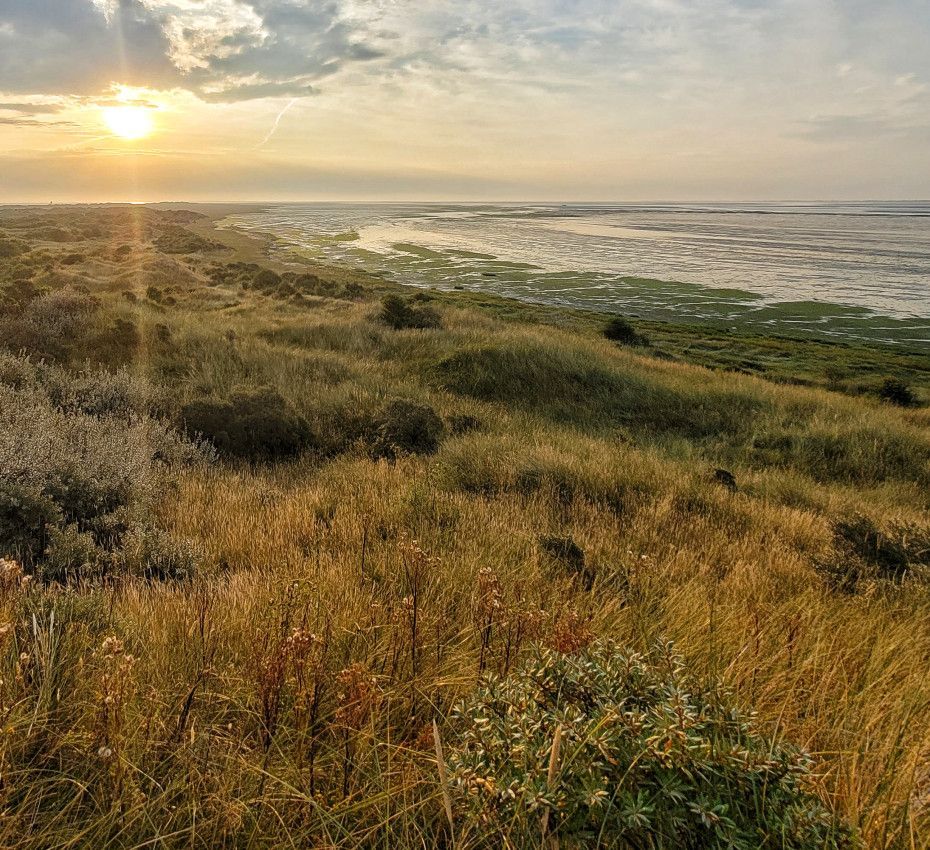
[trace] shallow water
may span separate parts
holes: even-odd
[[[595,308],[651,318],[765,327],[807,335],[865,338],[930,346],[930,203],[706,205],[541,205],[323,204],[273,205],[260,212],[230,216],[224,225],[273,234],[285,248],[329,260],[348,263],[411,285],[474,289],[534,301]]]

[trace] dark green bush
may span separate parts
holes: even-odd
[[[810,760],[791,748],[760,733],[749,716],[743,715],[718,687],[706,687],[692,676],[669,646],[661,646],[645,657],[603,641],[572,657],[542,650],[531,664],[505,678],[492,679],[455,710],[447,760],[455,804],[481,847],[543,847],[543,831],[570,847],[649,848],[653,850],[805,850],[855,847],[852,835],[805,786]],[[559,747],[552,758],[558,729]]]
[[[621,344],[634,346],[647,344],[648,340],[637,332],[630,322],[624,318],[619,316],[615,316],[608,321],[603,330],[603,335],[606,339]]]
[[[311,433],[307,421],[296,413],[278,391],[270,387],[236,389],[228,400],[204,399],[185,404],[181,412],[181,420],[188,434],[197,434],[210,441],[219,453],[227,457],[242,458],[253,462],[277,460],[296,456],[310,445]]]
[[[479,418],[469,414],[453,414],[447,419],[449,428],[452,434],[456,435],[460,435],[482,430],[483,424]]]
[[[917,398],[911,387],[905,382],[897,378],[887,377],[878,390],[878,395],[882,400],[901,407],[912,407],[917,405]]]
[[[175,225],[169,225],[162,229],[161,233],[154,241],[155,247],[162,252],[170,254],[178,254],[199,253],[218,250],[228,250],[226,246],[213,240],[208,240],[182,227]]]
[[[262,269],[254,275],[252,282],[252,286],[260,291],[267,292],[275,290],[281,284],[281,276],[269,269]]]
[[[437,450],[444,432],[443,422],[433,409],[428,406],[406,401],[395,401],[387,406],[375,421],[375,437],[371,448],[375,456],[392,459],[401,454],[432,454]]]
[[[69,287],[41,294],[25,303],[21,309],[0,315],[0,345],[13,352],[24,352],[37,358],[61,362],[68,361],[74,352],[79,349],[95,326],[100,306],[99,300],[85,293]]]
[[[930,528],[907,524],[894,524],[885,529],[879,528],[871,518],[859,514],[836,522],[833,527],[835,556],[816,565],[834,587],[847,592],[855,592],[863,580],[883,580],[897,582],[914,577],[930,577]]]
[[[20,255],[28,251],[28,245],[21,240],[0,235],[0,259],[9,259]]]
[[[379,318],[383,323],[396,330],[407,329],[429,329],[441,327],[441,320],[439,315],[432,307],[414,307],[397,295],[387,295],[382,300]]]
[[[559,565],[567,572],[580,578],[585,589],[590,591],[596,578],[594,567],[588,563],[584,552],[572,537],[547,535],[539,538],[539,543],[541,551]]]

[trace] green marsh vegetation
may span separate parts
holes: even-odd
[[[930,847],[930,550],[930,420],[927,365],[917,353],[632,321],[640,345],[604,337],[607,316],[523,305],[474,293],[422,294],[344,269],[265,259],[260,249],[190,213],[106,207],[0,211],[0,317],[0,636],[0,845],[21,847],[264,846],[413,847],[569,846],[664,847]]]

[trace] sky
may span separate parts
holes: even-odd
[[[930,199],[930,0],[0,0],[0,202],[363,200],[524,200],[528,201]]]

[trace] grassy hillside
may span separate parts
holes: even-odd
[[[601,336],[605,318],[458,294],[417,294],[350,272],[267,259],[260,246],[190,213],[131,208],[0,210],[0,509],[0,713],[0,845],[23,847],[325,846],[368,847],[526,846],[526,811],[511,812],[475,773],[456,702],[474,699],[468,717],[484,711],[479,681],[494,675],[527,719],[536,711],[516,672],[526,663],[553,670],[577,657],[599,665],[610,640],[666,671],[658,645],[670,640],[683,665],[657,675],[671,704],[721,684],[726,705],[751,713],[760,740],[809,752],[812,766],[798,783],[871,848],[930,847],[930,420],[927,363],[908,352],[730,335],[693,328],[636,324],[650,344],[623,346]],[[688,846],[764,846],[727,840],[728,818],[767,806],[769,778],[722,811],[700,798],[707,836]],[[627,804],[625,847],[674,846],[657,831],[668,788]],[[681,730],[643,745],[664,771],[700,757]],[[556,787],[568,787],[571,765],[545,724],[535,775],[546,795],[545,765],[552,759]],[[877,395],[889,376],[911,385],[915,403],[900,407]],[[579,759],[593,732],[572,739],[573,720],[559,708],[568,753]],[[551,810],[552,825],[572,847],[567,797]],[[766,846],[806,846],[770,825]],[[843,828],[827,827],[823,846],[843,846]],[[433,720],[451,772],[438,769]],[[732,780],[708,781],[713,794],[733,793]],[[508,828],[487,837],[503,811]]]

